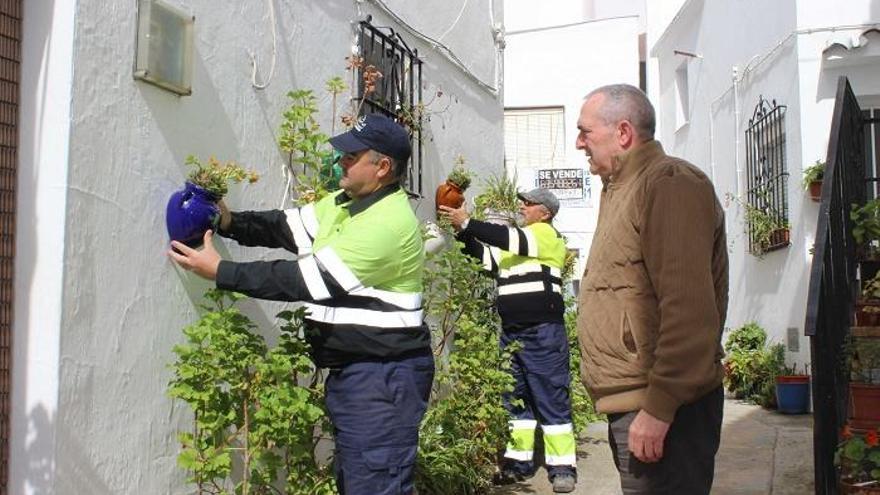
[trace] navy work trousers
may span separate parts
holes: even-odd
[[[544,430],[546,468],[551,479],[558,474],[575,474],[573,445],[569,461],[553,462],[547,451],[548,435],[546,428],[555,425],[565,425],[570,429],[572,424],[570,391],[569,346],[564,323],[541,323],[530,327],[501,331],[501,345],[504,349],[513,342],[519,342],[522,347],[513,357],[511,372],[515,380],[515,390],[504,397],[504,405],[510,414],[512,423],[535,420]],[[509,448],[505,461],[508,469],[526,474],[533,472],[535,468],[533,460],[511,459]],[[515,398],[521,400],[521,404],[514,405]],[[571,438],[570,430],[566,435]]]
[[[417,451],[419,425],[427,407],[434,373],[433,355],[427,349],[424,353],[395,360],[358,362],[331,370],[326,381],[326,403],[335,431],[335,475],[340,495],[405,495],[413,493],[413,470]]]

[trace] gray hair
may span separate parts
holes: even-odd
[[[407,170],[406,167],[407,163],[401,161],[377,151],[370,149],[370,156],[372,163],[378,163],[383,158],[387,158],[391,165],[391,169],[394,177],[402,182],[405,178]]]
[[[639,137],[644,140],[653,139],[656,125],[655,111],[652,104],[642,90],[634,86],[626,84],[613,84],[600,87],[590,92],[585,98],[585,101],[595,95],[604,95],[605,99],[599,110],[599,117],[607,124],[612,125],[624,120],[632,123]]]

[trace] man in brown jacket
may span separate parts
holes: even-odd
[[[624,494],[709,494],[714,473],[714,458],[719,445],[723,402],[720,336],[726,315],[728,292],[728,264],[723,211],[710,181],[699,169],[683,160],[668,156],[653,138],[655,124],[654,109],[642,91],[626,84],[598,87],[586,97],[578,121],[579,133],[576,146],[588,155],[592,173],[601,176],[603,183],[598,224],[580,289],[578,325],[583,379],[599,411],[608,414],[610,443]]]

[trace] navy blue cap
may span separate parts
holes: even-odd
[[[346,132],[330,138],[329,142],[336,149],[344,153],[355,153],[369,149],[379,152],[401,162],[407,162],[411,154],[411,148],[407,131],[401,126],[389,118],[378,114],[369,114],[358,118],[353,128]]]

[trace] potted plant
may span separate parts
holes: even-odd
[[[808,191],[810,199],[817,202],[821,200],[821,192],[825,166],[825,162],[817,159],[816,162],[804,169],[803,174],[802,182],[805,190]]]
[[[220,213],[217,202],[226,195],[230,183],[239,183],[247,179],[251,184],[259,179],[258,173],[245,169],[233,161],[222,162],[211,156],[205,164],[193,156],[188,156],[185,163],[193,168],[188,175],[184,188],[173,193],[169,199],[166,209],[166,226],[171,240],[177,240],[191,247],[198,247],[202,242],[203,235],[207,230],[215,228]]]
[[[785,246],[790,243],[790,225],[778,214],[770,209],[762,209],[746,203],[746,220],[754,254],[760,257],[765,253]]]
[[[862,283],[860,298],[856,301],[855,326],[880,326],[880,270],[874,276]]]
[[[519,201],[517,194],[516,180],[509,178],[505,173],[499,175],[493,175],[485,181],[483,191],[474,198],[475,210],[473,216],[479,220],[483,220],[494,223],[509,225],[515,225],[519,208]]]
[[[797,373],[797,364],[792,367],[783,366],[779,373],[775,379],[775,388],[777,403],[777,410],[782,413],[787,414],[800,414],[807,413],[809,409],[810,387],[810,378],[808,374],[804,373]]]
[[[880,426],[880,338],[852,338],[850,345],[850,417],[853,424],[860,427],[873,427]]]
[[[435,205],[438,210],[441,205],[453,208],[460,208],[464,201],[464,192],[470,185],[473,174],[464,167],[464,158],[459,155],[453,168],[445,182],[441,183],[436,190],[435,195]]]
[[[880,432],[876,428],[860,433],[855,432],[850,425],[845,425],[840,434],[840,439],[834,457],[834,462],[840,471],[840,491],[845,494],[868,495],[880,495]]]
[[[724,344],[726,357],[723,363],[725,373],[724,378],[725,387],[738,399],[747,400],[769,408],[777,407],[776,388],[776,377],[784,373],[784,347],[780,344],[766,345],[766,331],[754,321],[730,332]]]
[[[857,253],[860,259],[869,260],[878,258],[878,241],[880,241],[880,198],[876,198],[868,201],[863,205],[852,204],[851,207],[850,217],[852,221],[852,234],[857,246]]]

